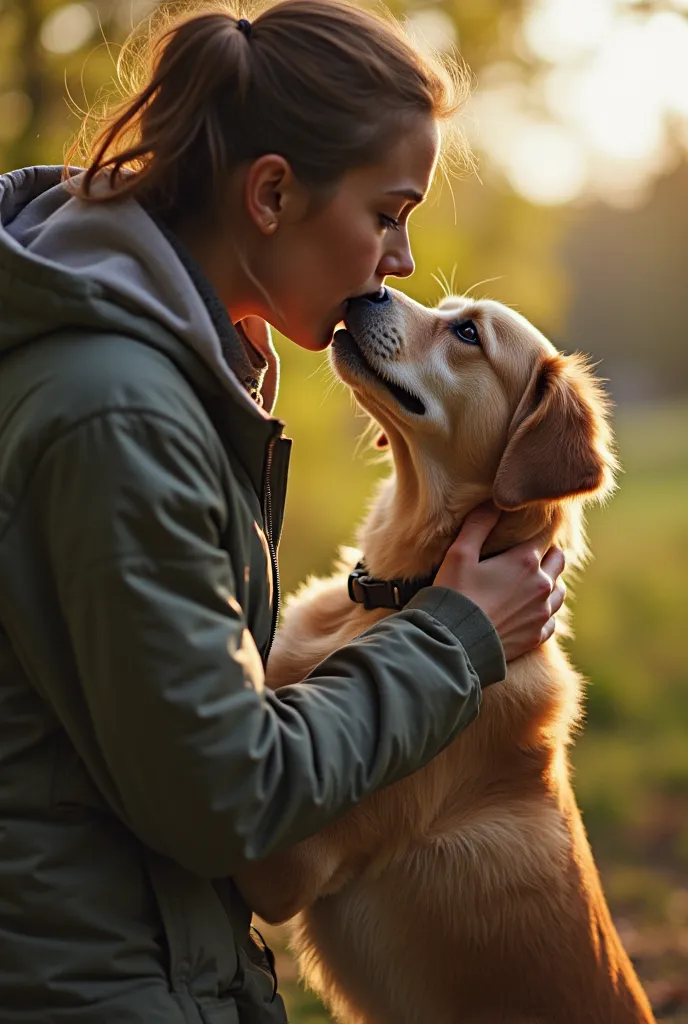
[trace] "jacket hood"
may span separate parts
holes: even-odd
[[[25,168],[0,176],[0,354],[51,332],[69,327],[127,333],[154,344],[164,330],[197,354],[223,388],[262,419],[270,418],[250,397],[227,364],[213,319],[177,252],[159,226],[136,200],[126,198],[107,203],[90,203],[72,195],[61,182],[62,166]]]

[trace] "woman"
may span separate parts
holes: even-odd
[[[475,717],[482,687],[504,680],[505,662],[548,638],[563,597],[561,553],[528,546],[479,564],[478,555],[497,513],[482,508],[466,523],[435,578],[400,611],[319,666],[308,685],[263,693],[263,672],[277,618],[278,576],[275,558],[282,518],[289,445],[271,414],[278,372],[265,320],[303,349],[325,349],[350,297],[378,291],[386,277],[412,273],[407,220],[429,188],[437,158],[439,124],[455,109],[448,80],[419,57],[393,26],[352,8],[322,0],[288,0],[249,22],[218,12],[188,17],[161,36],[149,80],[104,128],[84,172],[61,184],[59,168],[32,168],[0,177],[0,860],[0,1005],[3,1024],[173,1024],[284,1021],[264,949],[249,936],[250,914],[230,880],[238,866],[316,831],[370,792],[420,768]]]

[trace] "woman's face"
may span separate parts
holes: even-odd
[[[271,299],[271,308],[260,310],[265,319],[299,346],[316,352],[330,345],[335,327],[343,318],[347,298],[377,292],[387,276],[407,277],[415,270],[408,235],[408,217],[424,198],[431,184],[439,148],[439,129],[432,118],[418,116],[379,163],[347,172],[328,201],[313,210],[304,206],[303,215],[278,218],[276,227],[260,248],[260,266],[255,266],[256,276]]]

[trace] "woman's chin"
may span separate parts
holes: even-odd
[[[303,322],[295,327],[290,334],[286,329],[281,332],[293,343],[305,350],[315,352],[321,352],[327,349],[332,343],[335,330],[342,325],[341,314],[334,318],[331,314],[327,320],[322,320],[318,323]]]
[[[306,350],[314,352],[319,352],[323,351],[329,347],[333,341],[334,329],[328,327],[321,330],[319,334],[305,332],[297,338],[293,339],[300,347]]]

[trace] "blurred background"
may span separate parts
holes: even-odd
[[[396,0],[390,5],[422,46],[458,49],[474,75],[473,97],[459,119],[477,157],[478,173],[439,185],[411,223],[417,271],[402,287],[417,300],[433,305],[441,295],[442,274],[458,293],[471,288],[516,307],[563,349],[590,352],[609,383],[623,474],[613,502],[589,516],[593,560],[576,589],[571,656],[590,681],[586,727],[573,752],[576,790],[618,927],[652,996],[666,1001],[668,1020],[688,1020],[688,598],[688,58],[688,0],[447,0],[438,4]],[[156,5],[144,0],[0,0],[0,172],[32,163],[59,163],[84,111],[114,76],[119,43]],[[374,480],[383,470],[359,440],[365,426],[341,385],[332,386],[326,360],[282,343],[283,383],[277,410],[296,442],[281,560],[286,591],[310,573],[327,573],[338,544],[351,541]],[[295,1024],[320,1024],[329,1018],[310,995],[300,991],[281,935],[273,933],[286,994]]]

